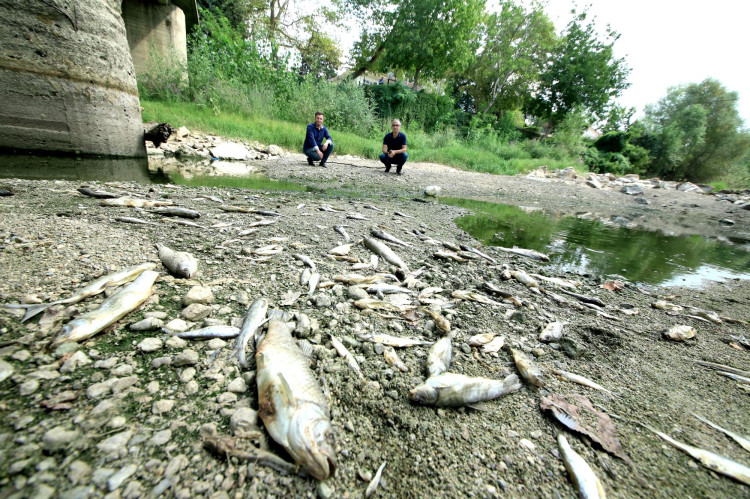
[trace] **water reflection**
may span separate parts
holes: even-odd
[[[456,224],[486,245],[529,248],[549,254],[552,267],[564,271],[590,273],[600,275],[619,274],[634,282],[665,285],[699,286],[702,279],[721,280],[728,278],[750,278],[750,253],[747,246],[738,246],[705,240],[699,236],[679,237],[665,235],[661,233],[613,226],[599,221],[552,215],[539,211],[525,211],[518,207],[486,202],[452,198],[440,202],[470,209],[477,214],[456,219]]]
[[[146,184],[157,183],[166,183],[170,180],[163,174],[158,171],[150,171],[148,167],[148,160],[144,158],[65,157],[49,156],[35,156],[24,154],[0,155],[0,178],[19,178],[33,180],[112,181],[133,181]]]

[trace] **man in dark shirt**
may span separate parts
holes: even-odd
[[[390,171],[392,164],[396,163],[396,171],[397,175],[401,175],[402,168],[408,158],[407,149],[407,139],[404,133],[401,132],[401,121],[395,118],[392,122],[392,132],[387,134],[384,138],[382,150],[383,152],[380,156],[380,160],[385,166],[385,173]]]
[[[323,126],[324,116],[322,112],[316,112],[315,117],[315,122],[307,125],[305,140],[303,146],[303,151],[307,157],[308,165],[313,166],[315,161],[320,161],[320,166],[325,168],[327,160],[333,150],[333,146],[332,139],[326,127]]]

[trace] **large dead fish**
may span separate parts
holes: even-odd
[[[234,351],[241,365],[245,366],[247,362],[246,357],[248,343],[250,343],[252,351],[256,349],[257,332],[265,319],[268,308],[268,300],[265,298],[259,298],[250,306],[244,318],[240,332],[235,344]]]
[[[522,256],[528,258],[532,259],[546,262],[550,261],[549,256],[539,252],[532,250],[519,248],[515,246],[512,248],[507,248],[496,246],[494,248],[500,251],[506,252]]]
[[[497,264],[497,261],[491,257],[481,252],[475,248],[463,244],[459,246],[463,250],[468,252],[473,253],[482,258],[488,261],[493,264]]]
[[[53,347],[66,342],[78,342],[88,339],[134,310],[148,299],[151,294],[153,285],[159,274],[151,270],[145,270],[134,281],[104,301],[98,309],[86,313],[63,326],[59,334],[52,342]]]
[[[417,404],[441,407],[448,406],[463,406],[494,399],[514,392],[522,388],[518,375],[512,374],[502,380],[497,380],[480,377],[470,377],[453,373],[445,372],[445,373],[430,377],[425,383],[414,388],[409,393],[409,400]]]
[[[409,270],[407,266],[404,262],[390,247],[374,238],[370,237],[364,237],[364,243],[366,247],[389,263],[405,270]]]
[[[301,262],[309,267],[314,271],[316,270],[316,266],[315,264],[311,259],[311,258],[305,255],[299,254],[293,254],[292,256],[297,260],[301,261]]]
[[[80,193],[90,197],[101,199],[111,199],[120,197],[122,195],[100,190],[94,190],[87,188],[84,187],[77,189]]]
[[[694,413],[691,414],[699,420],[707,424],[717,430],[725,434],[731,438],[742,447],[747,451],[750,452],[750,438],[738,434],[730,431],[721,427],[702,417]]]
[[[564,435],[560,433],[557,438],[560,455],[575,487],[581,499],[606,499],[606,494],[600,481],[586,461],[572,449]]]
[[[503,304],[490,299],[487,297],[478,293],[461,290],[456,290],[451,293],[452,297],[465,300],[473,301],[485,304],[494,305],[498,305],[502,306]]]
[[[229,339],[236,338],[240,333],[240,329],[236,327],[225,325],[215,325],[175,334],[174,336],[188,340],[201,340],[218,338],[221,339]]]
[[[513,359],[522,377],[528,382],[538,387],[542,388],[546,386],[546,383],[544,379],[544,375],[540,368],[524,353],[522,351],[510,348]]]
[[[431,346],[428,352],[426,366],[428,377],[436,376],[444,373],[449,370],[452,359],[452,336],[450,333],[440,339]]]
[[[348,350],[344,344],[337,338],[331,335],[331,340],[332,344],[339,355],[344,359],[351,370],[363,381],[364,377],[362,373],[358,363],[352,354]]]
[[[284,321],[272,318],[268,325],[268,330],[256,353],[259,414],[270,436],[286,450],[297,463],[305,468],[311,475],[320,480],[325,480],[334,474],[336,468],[333,432],[330,421],[329,407],[315,376],[309,368],[309,361],[295,343],[289,327]]]
[[[354,301],[354,305],[360,309],[375,310],[385,310],[403,312],[407,308],[390,302],[373,299],[366,298]]]
[[[159,225],[158,223],[137,218],[133,217],[115,217],[114,220],[119,222],[135,224],[146,225]]]
[[[384,282],[387,279],[383,276],[378,274],[369,276],[363,276],[356,274],[349,274],[345,275],[334,276],[334,281],[338,282],[342,282],[348,284],[372,284]]]
[[[59,300],[46,304],[6,304],[5,306],[9,308],[26,308],[26,313],[21,320],[21,323],[37,315],[53,305],[64,304],[75,304],[85,299],[102,293],[107,287],[115,285],[118,286],[132,281],[145,271],[152,270],[156,267],[156,263],[142,263],[99,278],[84,287],[76,292],[68,298]]]
[[[163,265],[177,277],[190,278],[194,276],[197,271],[198,262],[192,254],[185,252],[177,252],[157,242],[156,247],[158,251],[158,255]]]
[[[384,231],[381,231],[375,228],[371,228],[371,233],[373,236],[395,244],[407,247],[412,245],[411,244],[400,240],[394,236]]]
[[[201,214],[197,211],[182,207],[169,206],[171,207],[163,207],[150,210],[151,213],[156,213],[163,216],[184,218],[195,219],[200,218]]]
[[[140,208],[143,207],[157,207],[174,205],[174,201],[161,201],[132,198],[118,198],[114,199],[105,199],[100,202],[100,206],[120,206]]]
[[[424,312],[431,317],[434,322],[436,327],[444,332],[444,333],[449,334],[451,333],[451,326],[450,322],[437,311],[433,310],[429,308],[423,308]]]
[[[397,347],[401,348],[413,346],[432,345],[432,342],[422,341],[424,340],[398,337],[385,334],[377,334],[363,333],[358,335],[358,338],[363,341],[369,341],[375,343],[382,343],[383,345]]]

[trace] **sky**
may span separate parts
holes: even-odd
[[[713,0],[709,2],[692,0],[629,0],[625,2],[609,0],[591,0],[579,3],[579,7],[590,5],[589,13],[595,16],[599,32],[603,35],[607,23],[622,36],[614,45],[616,57],[624,57],[631,70],[629,81],[631,85],[618,101],[621,105],[637,108],[636,117],[642,116],[645,105],[653,104],[666,95],[669,87],[685,83],[698,83],[709,77],[717,79],[729,90],[739,93],[739,114],[744,119],[746,127],[750,128],[750,69],[747,32],[750,27],[750,0]],[[551,0],[545,10],[560,32],[572,17],[569,11],[578,3],[572,0]],[[341,32],[338,37],[347,53],[358,34],[354,28],[347,33]]]

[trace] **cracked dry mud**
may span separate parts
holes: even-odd
[[[438,241],[472,245],[475,241],[451,222],[467,210],[413,201],[426,185],[442,185],[447,196],[492,198],[504,203],[599,213],[636,212],[682,230],[714,238],[723,233],[716,220],[731,216],[736,233],[747,233],[750,213],[710,197],[667,190],[645,193],[653,203],[644,207],[614,190],[595,191],[572,179],[543,181],[460,172],[436,165],[407,164],[404,177],[384,176],[375,162],[333,158],[327,170],[306,166],[300,154],[262,163],[270,175],[323,189],[358,191],[365,197],[353,199],[310,192],[274,192],[119,183],[87,185],[151,199],[167,199],[200,212],[202,229],[178,225],[155,214],[130,208],[106,207],[76,192],[81,182],[3,180],[16,194],[0,200],[1,302],[62,299],[100,275],[147,261],[159,263],[154,245],[159,242],[198,258],[199,274],[190,280],[172,278],[162,266],[151,300],[89,341],[52,350],[46,347],[66,318],[98,306],[104,294],[21,324],[22,311],[0,308],[0,371],[9,373],[0,383],[0,494],[4,497],[256,497],[361,497],[379,466],[387,460],[375,497],[574,497],[576,493],[558,456],[556,434],[564,429],[539,409],[545,394],[581,394],[610,415],[631,465],[572,433],[567,440],[595,471],[610,497],[745,497],[749,488],[706,469],[641,426],[642,422],[681,441],[750,465],[747,453],[726,437],[689,415],[692,411],[736,433],[749,433],[750,395],[739,384],[695,363],[701,359],[750,370],[749,352],[729,346],[730,335],[748,335],[747,325],[726,322],[714,324],[650,306],[660,299],[717,312],[724,317],[749,320],[750,287],[746,281],[731,281],[699,289],[642,288],[631,282],[617,292],[602,289],[602,277],[552,274],[542,264],[482,247],[499,265],[479,259],[460,264],[432,257],[438,246],[425,243],[411,231],[415,228]],[[332,226],[344,223],[355,241],[377,224],[413,246],[393,248],[412,270],[426,268],[417,287],[440,286],[447,300],[455,289],[488,294],[482,285],[487,280],[521,300],[521,307],[460,301],[445,311],[454,332],[452,372],[497,379],[518,372],[507,349],[488,354],[465,344],[470,336],[491,331],[505,336],[505,345],[525,351],[547,374],[548,386],[543,390],[525,383],[519,392],[486,403],[485,411],[410,405],[407,391],[424,381],[426,346],[397,349],[409,372],[389,367],[376,345],[359,340],[359,332],[379,332],[434,341],[439,333],[426,315],[414,321],[386,319],[362,312],[352,304],[357,292],[339,284],[308,294],[298,279],[303,264],[290,255],[301,252],[314,260],[324,281],[349,272],[350,263],[330,260],[326,251],[344,242]],[[231,358],[232,340],[178,341],[161,331],[131,332],[128,325],[154,315],[166,322],[182,317],[184,296],[196,285],[212,288],[213,301],[189,322],[236,324],[256,297],[295,314],[296,333],[313,344],[312,370],[329,391],[338,465],[335,477],[323,483],[264,466],[209,453],[202,443],[207,437],[245,432],[240,445],[262,448],[289,460],[282,448],[268,440],[253,410],[258,408],[254,375]],[[501,266],[582,281],[576,292],[604,300],[608,319],[566,297],[566,304],[532,292],[515,280],[501,279]],[[282,213],[277,222],[239,239],[236,234],[260,217],[251,214],[223,212],[206,194],[228,203]],[[565,322],[564,333],[583,353],[574,359],[560,347],[537,342],[540,327],[554,320]],[[365,379],[361,382],[331,345],[330,334],[338,336],[357,359]],[[266,246],[273,237],[282,237],[283,252],[254,263],[242,249]],[[582,375],[613,391],[614,396],[554,377],[551,368]],[[696,327],[697,337],[682,343],[663,340],[662,331],[678,323]],[[139,217],[157,225],[134,225],[114,221],[115,216]],[[358,243],[350,253],[366,263],[372,253]],[[302,294],[293,305],[280,305],[295,292]],[[371,220],[344,219],[352,211]],[[323,203],[344,212],[319,211]],[[395,210],[416,218],[394,217]]]

